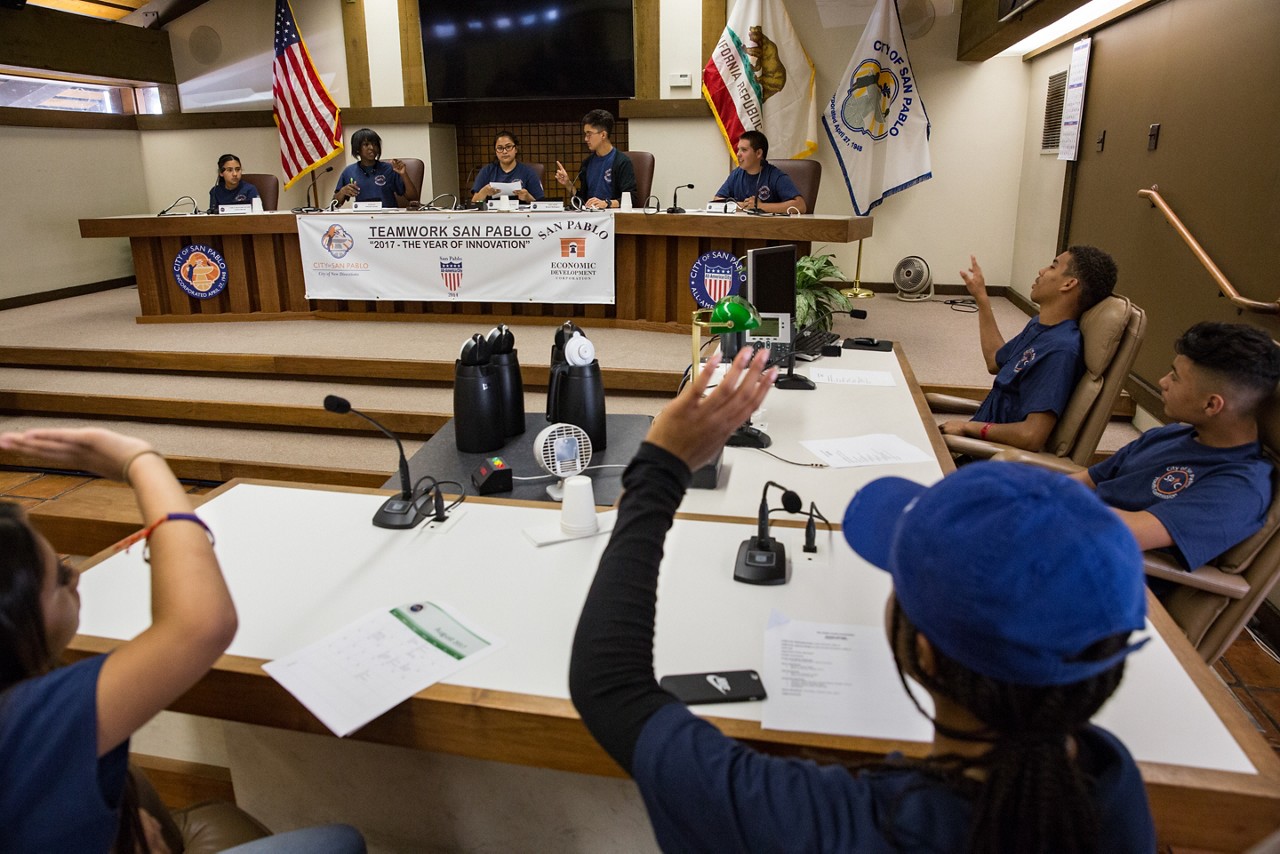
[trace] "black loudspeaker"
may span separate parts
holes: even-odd
[[[454,424],[458,450],[467,453],[484,453],[498,450],[504,445],[506,438],[502,398],[495,369],[489,362],[488,344],[483,336],[476,334],[464,344],[455,365],[454,404]]]

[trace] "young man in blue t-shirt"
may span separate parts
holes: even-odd
[[[785,213],[792,209],[801,214],[807,213],[807,206],[798,189],[787,174],[767,161],[769,143],[766,136],[758,131],[745,131],[739,139],[736,149],[739,166],[733,170],[714,196],[713,201],[732,200],[737,202],[739,211],[755,210],[771,213]]]
[[[1257,414],[1280,380],[1280,349],[1264,330],[1240,324],[1202,322],[1192,327],[1177,340],[1172,368],[1160,382],[1165,415],[1174,423],[1150,430],[1106,460],[1071,477],[1093,489],[1126,523],[1143,549],[1166,549],[1188,570],[1202,565],[1262,528],[1270,502],[1273,467],[1261,451]]]
[[[579,172],[572,180],[561,162],[556,160],[557,169],[554,177],[560,185],[571,188],[580,176],[584,179],[583,189],[574,192],[574,197],[579,199],[583,208],[593,210],[620,207],[622,193],[634,193],[637,187],[634,166],[629,157],[614,146],[612,140],[614,121],[612,114],[604,110],[592,110],[583,117],[583,139],[590,153],[582,162]]]
[[[972,420],[948,420],[939,426],[943,433],[984,439],[1031,451],[1041,450],[1062,414],[1083,371],[1082,346],[1078,322],[1083,313],[1112,294],[1118,273],[1110,255],[1092,246],[1071,246],[1040,271],[1031,289],[1031,300],[1041,308],[1017,336],[1006,343],[997,325],[986,290],[984,273],[973,255],[970,270],[959,273],[978,308],[981,347],[989,372],[996,376],[993,387]]]
[[[380,160],[382,144],[379,135],[371,129],[363,128],[352,134],[351,148],[358,161],[345,168],[339,177],[334,194],[334,200],[340,208],[349,199],[360,201],[380,201],[384,208],[407,207],[408,203],[418,201],[420,190],[410,175],[404,162],[395,158],[389,163]]]

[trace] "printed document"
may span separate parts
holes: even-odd
[[[905,692],[895,666],[884,627],[814,623],[789,619],[774,611],[764,637],[764,683],[769,695],[762,708],[763,729],[823,733],[907,741],[932,741],[932,723],[919,712]],[[928,714],[933,715],[932,703],[926,692],[912,685]]]
[[[432,602],[420,602],[375,612],[294,653],[263,665],[263,669],[284,687],[336,735],[344,737],[430,685],[445,678],[499,648],[503,643],[488,633],[468,626],[444,607]]]
[[[800,444],[832,468],[889,465],[933,461],[933,457],[895,434],[867,434],[862,436],[820,440],[803,440]]]
[[[874,386],[891,387],[896,384],[892,374],[886,371],[847,369],[838,369],[818,367],[812,367],[809,372],[810,378],[816,382],[860,386]]]

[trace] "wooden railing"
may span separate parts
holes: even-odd
[[[1261,313],[1280,314],[1280,300],[1269,302],[1258,301],[1243,296],[1236,290],[1183,223],[1172,210],[1160,194],[1157,186],[1153,185],[1150,189],[1139,189],[1138,195],[1147,199],[1159,210],[1214,280],[1222,293],[1235,305],[1243,309]]]

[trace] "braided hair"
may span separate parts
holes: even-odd
[[[933,648],[935,666],[931,675],[922,671],[916,654],[918,632],[894,601],[890,630],[900,677],[913,702],[918,702],[905,681],[908,674],[930,691],[964,707],[987,727],[981,732],[962,732],[934,722],[935,730],[953,739],[991,743],[991,748],[979,758],[943,755],[913,762],[926,776],[949,783],[973,800],[973,816],[966,849],[971,854],[996,854],[1015,850],[1024,854],[1079,854],[1101,850],[1099,822],[1089,790],[1090,780],[1073,755],[1073,736],[1080,732],[1120,683],[1124,662],[1094,677],[1067,685],[1041,687],[1008,683],[976,673]],[[1082,661],[1103,659],[1124,647],[1128,636],[1118,635],[1096,643],[1079,655]],[[986,781],[976,784],[970,772],[977,771]]]

